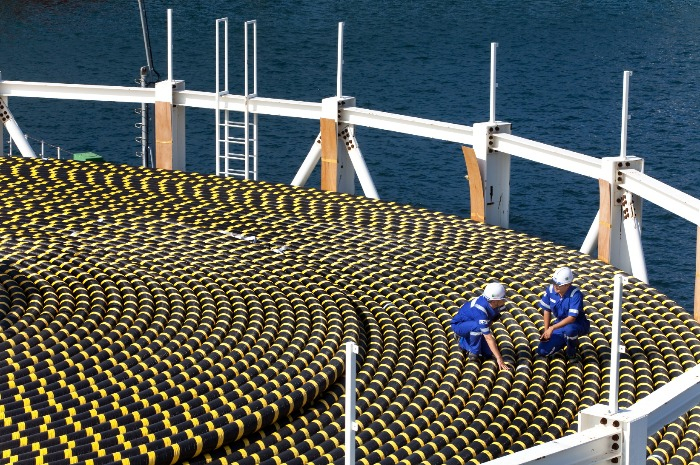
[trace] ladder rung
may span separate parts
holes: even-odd
[[[229,142],[242,144],[245,143],[246,138],[242,137],[239,137],[229,136],[228,140]],[[252,137],[249,137],[247,141],[252,142],[256,141],[256,139]],[[226,141],[225,137],[218,140],[222,143]]]
[[[228,172],[225,172],[226,175],[241,176],[245,176],[246,173],[245,170],[233,170],[229,169]],[[248,173],[252,175],[252,171]]]
[[[231,144],[240,145],[245,145],[245,141],[243,140],[234,140],[230,139],[227,141]],[[222,144],[226,143],[226,139],[221,139],[220,138],[219,143]],[[249,139],[248,142],[250,143],[255,142],[255,139]]]
[[[245,123],[243,122],[225,122],[221,123],[221,126],[227,126],[233,128],[245,128]]]

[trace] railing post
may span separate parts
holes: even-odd
[[[340,115],[343,106],[354,106],[356,100],[352,97],[331,97],[322,100],[322,115],[320,120],[321,138],[321,190],[340,192],[355,194],[355,172],[346,146],[339,139],[345,127],[339,124]]]
[[[181,105],[177,106],[173,105],[173,92],[185,89],[185,81],[162,81],[155,84],[155,110],[156,168],[172,170],[186,170],[185,149],[185,107]]]
[[[344,22],[339,22],[338,27],[338,47],[337,70],[337,87],[336,96],[341,99],[342,95],[342,85],[343,63],[343,40]]]
[[[496,117],[495,113],[496,109],[496,89],[498,85],[496,79],[496,58],[498,43],[492,41],[491,46],[491,55],[490,78],[490,116],[489,123],[494,124],[496,121]]]
[[[642,218],[642,198],[636,195],[628,195],[619,185],[622,181],[622,169],[634,169],[643,173],[644,160],[638,157],[628,156],[624,159],[617,157],[608,157],[601,159],[601,172],[599,180],[600,194],[598,240],[598,258],[623,270],[643,281],[647,279],[639,228]]]
[[[620,158],[626,159],[627,133],[627,127],[629,118],[628,109],[629,82],[629,78],[632,74],[632,71],[625,71],[623,75],[623,91],[622,110],[621,133],[621,143]]]
[[[473,125],[474,141],[473,148],[475,152],[483,186],[484,204],[484,222],[491,225],[495,225],[507,228],[509,224],[510,171],[511,155],[493,149],[495,142],[494,138],[500,134],[511,134],[511,123],[497,121],[493,123],[477,123]]]
[[[612,319],[611,350],[609,374],[610,383],[609,396],[609,413],[614,414],[618,412],[619,382],[619,367],[620,353],[623,348],[620,338],[621,334],[621,316],[622,286],[625,278],[620,274],[614,275],[614,285],[613,306]]]
[[[700,322],[700,226],[697,227],[696,248],[696,261],[694,295],[694,320]]]
[[[185,106],[181,105],[177,106],[173,105],[173,92],[185,90],[185,82],[180,80],[174,81],[172,77],[172,9],[167,9],[168,37],[168,79],[155,84],[155,110],[156,168],[172,170],[186,170],[185,150]]]
[[[346,361],[345,400],[345,465],[355,465],[355,434],[357,430],[357,425],[355,421],[356,391],[356,356],[359,351],[359,347],[351,340],[346,343]]]

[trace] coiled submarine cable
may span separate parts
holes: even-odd
[[[613,267],[560,246],[496,227],[398,204],[273,184],[236,182],[211,176],[64,161],[0,159],[0,246],[4,259],[0,274],[0,463],[113,463],[328,464],[343,461],[344,341],[358,342],[356,462],[367,464],[476,464],[575,432],[577,411],[608,398]],[[622,342],[619,405],[629,407],[700,361],[700,327],[684,310],[652,288],[631,277],[624,290]],[[565,264],[574,267],[593,329],[580,342],[581,365],[569,364],[557,356],[548,361],[533,358],[543,323],[536,305],[552,269]],[[498,372],[494,361],[467,362],[448,324],[458,307],[496,279],[507,286],[511,303],[493,332],[513,372]],[[693,410],[647,438],[649,463],[686,464],[698,459],[699,447],[697,412]]]

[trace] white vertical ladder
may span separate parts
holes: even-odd
[[[245,83],[244,87],[245,107],[242,121],[231,121],[229,109],[220,110],[220,97],[229,94],[228,77],[228,18],[221,18],[216,21],[216,166],[216,174],[239,179],[251,180],[258,180],[258,118],[257,114],[250,115],[248,108],[249,99],[257,96],[257,29],[255,20],[247,21],[244,28],[245,38]],[[249,93],[249,80],[249,25],[252,25],[253,47],[253,73],[252,77],[253,93]],[[220,50],[219,41],[221,24],[224,25],[224,84],[222,89],[220,81]]]

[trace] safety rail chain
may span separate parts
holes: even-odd
[[[490,463],[512,465],[537,461],[539,465],[558,464],[565,460],[569,465],[598,463],[609,460],[620,463],[644,464],[645,444],[647,436],[696,405],[700,390],[700,365],[678,377],[625,410],[611,414],[607,405],[598,404],[579,412],[581,432],[495,460]],[[439,121],[394,114],[351,106],[338,109],[338,122],[470,145],[480,143],[473,127]],[[318,103],[173,89],[172,104],[215,110],[216,109],[288,117],[311,119],[322,119],[322,104]],[[155,89],[122,87],[12,81],[0,81],[0,97],[28,97],[103,101],[129,103],[156,103]],[[606,166],[604,160],[508,134],[492,134],[489,139],[494,150],[587,176],[600,179]],[[619,186],[695,224],[700,226],[700,200],[695,198],[634,169],[619,169],[617,182]]]

